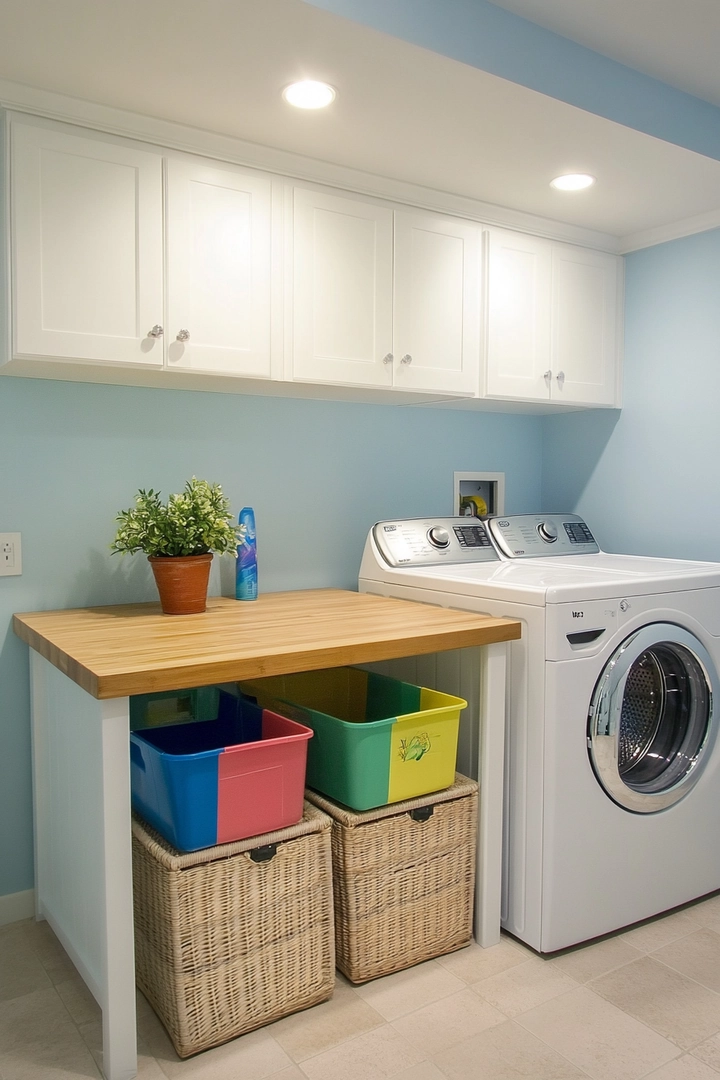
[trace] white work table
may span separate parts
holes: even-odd
[[[209,599],[206,613],[186,616],[163,616],[158,603],[17,614],[12,622],[15,633],[31,647],[36,915],[47,920],[103,1010],[103,1070],[108,1080],[130,1080],[137,1072],[129,754],[129,696],[351,664],[361,664],[476,646],[481,650],[480,723],[478,774],[480,789],[475,937],[485,948],[499,941],[505,673],[506,642],[520,637],[520,622],[400,600],[331,589],[267,594],[250,604],[219,597]]]

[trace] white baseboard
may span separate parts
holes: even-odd
[[[35,906],[34,889],[0,896],[0,926],[28,918],[33,917],[35,913]]]

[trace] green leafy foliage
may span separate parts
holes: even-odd
[[[149,556],[166,557],[235,552],[241,533],[240,526],[234,525],[228,502],[219,484],[212,484],[194,477],[186,483],[183,493],[170,495],[166,503],[161,502],[159,491],[140,489],[135,497],[135,506],[120,512],[115,519],[120,525],[111,546],[113,553],[135,553],[142,550]]]

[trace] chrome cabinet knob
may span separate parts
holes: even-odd
[[[394,359],[393,353],[387,353],[381,362],[385,365],[392,363]]]
[[[180,329],[176,336],[176,340],[180,342],[184,342],[190,339],[190,332],[186,329]]]
[[[546,382],[550,381],[552,377],[552,373],[551,369],[549,369],[544,372],[543,377]]]
[[[157,338],[162,337],[164,332],[164,328],[160,325],[156,323],[148,333],[148,337]]]
[[[403,364],[407,365],[411,364],[412,360],[412,356],[409,354],[405,354],[401,359],[400,363]]]
[[[565,377],[565,375],[563,371],[559,371],[556,377],[558,384],[562,387]]]

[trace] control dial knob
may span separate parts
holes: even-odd
[[[439,549],[444,549],[448,547],[450,543],[450,536],[445,528],[438,526],[434,526],[428,530],[428,540],[433,546]]]
[[[556,525],[551,521],[542,521],[536,528],[541,539],[547,543],[552,543],[556,541],[558,535]]]

